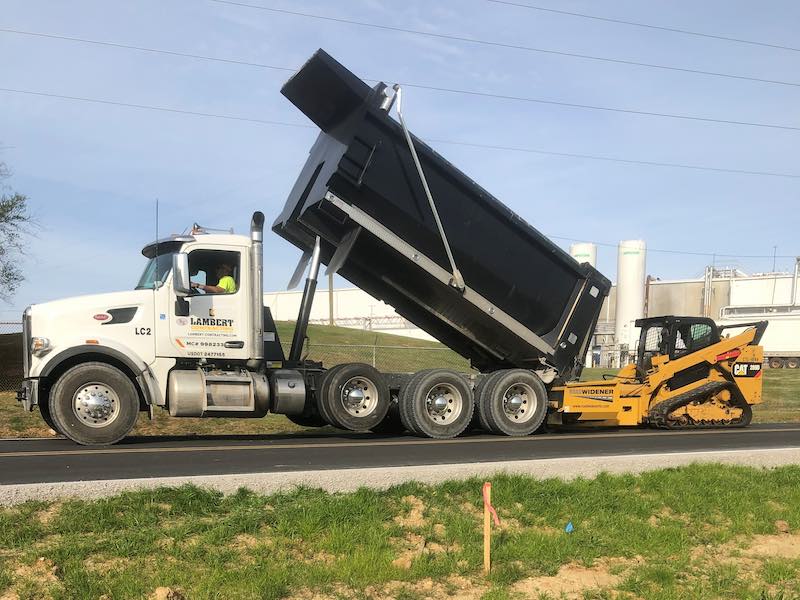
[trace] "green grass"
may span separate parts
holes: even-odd
[[[634,476],[601,475],[594,480],[540,481],[520,476],[497,476],[493,481],[493,499],[503,521],[493,538],[493,571],[487,579],[482,576],[481,481],[446,482],[433,487],[410,483],[384,491],[363,489],[349,494],[330,494],[309,488],[265,497],[243,490],[229,497],[192,487],[130,493],[94,502],[30,503],[0,511],[0,594],[14,592],[22,598],[145,598],[160,586],[170,587],[190,598],[281,598],[312,590],[324,597],[442,598],[456,590],[466,598],[512,598],[523,592],[535,598],[552,576],[583,568],[608,578],[600,589],[590,584],[576,592],[581,597],[610,598],[623,591],[644,599],[721,598],[800,598],[800,558],[786,557],[787,552],[800,550],[800,535],[776,533],[776,519],[800,529],[800,466],[769,470],[697,465]],[[570,519],[576,528],[570,535],[562,530]]]

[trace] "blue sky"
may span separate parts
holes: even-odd
[[[154,203],[159,198],[161,233],[180,231],[195,221],[245,232],[253,209],[264,210],[270,223],[281,208],[315,138],[316,130],[248,123],[0,92],[0,158],[13,170],[12,187],[28,195],[40,227],[23,260],[27,276],[10,304],[0,307],[0,318],[14,318],[28,304],[71,295],[132,288],[143,266],[141,247],[155,236]],[[800,88],[613,64],[471,44],[320,21],[200,0],[141,0],[137,2],[5,0],[0,27],[293,67],[298,67],[320,46],[360,76],[570,102],[800,126]],[[800,254],[798,199],[800,180],[643,166],[436,144],[435,148],[545,234],[607,243],[642,237],[651,248],[739,255]],[[747,170],[800,173],[800,132],[636,116],[407,89],[405,109],[410,128],[421,137]],[[390,2],[382,0],[251,0],[253,4],[524,45],[800,83],[800,53],[594,21],[472,0]],[[287,72],[4,33],[0,33],[0,87],[307,124],[306,118],[278,93]],[[787,0],[758,4],[741,1],[580,1],[528,0],[532,4],[797,47],[800,4]],[[299,252],[275,235],[266,236],[265,288],[282,289],[289,278]],[[710,257],[649,252],[647,271],[663,278],[694,277],[710,262]],[[717,261],[752,271],[770,270],[773,259],[725,258]],[[612,279],[615,274],[615,248],[600,247],[598,268]],[[789,269],[792,260],[780,257],[777,267]]]

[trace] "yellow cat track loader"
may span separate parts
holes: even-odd
[[[735,325],[736,329],[745,328],[740,334],[723,336],[723,331],[731,326],[719,327],[709,318],[663,316],[636,320],[641,333],[635,362],[625,366],[615,375],[606,375],[602,381],[574,382],[552,388],[549,399],[551,408],[548,420],[549,424],[562,425],[583,423],[595,425],[626,426],[648,425],[659,428],[676,429],[747,427],[752,418],[751,406],[762,402],[762,380],[763,350],[759,343],[767,325],[766,321]]]

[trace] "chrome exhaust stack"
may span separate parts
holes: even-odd
[[[252,322],[252,342],[251,359],[261,361],[264,357],[264,312],[263,289],[263,227],[265,218],[263,212],[257,211],[252,216],[250,229],[251,245],[250,253]]]

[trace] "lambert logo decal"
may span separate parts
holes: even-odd
[[[179,326],[185,326],[189,324],[189,320],[185,318],[181,317],[180,317],[176,319],[176,324]]]
[[[192,332],[193,331],[229,331],[233,328],[234,319],[208,318],[191,317],[190,322]]]

